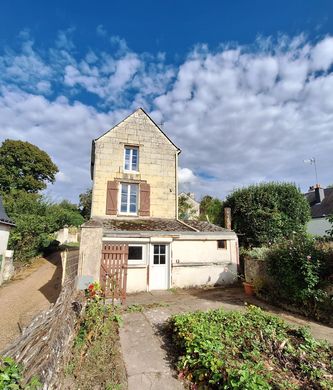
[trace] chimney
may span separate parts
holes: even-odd
[[[188,195],[191,199],[195,200],[195,194],[193,192],[189,192]]]
[[[315,201],[316,203],[320,203],[324,200],[325,196],[324,189],[320,187],[320,184],[316,184],[315,189]]]
[[[224,210],[224,220],[225,228],[231,230],[231,208],[227,207],[225,207]]]

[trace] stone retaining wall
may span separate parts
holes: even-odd
[[[75,327],[77,316],[80,311],[81,303],[75,288],[79,252],[77,248],[76,250],[68,250],[61,256],[66,259],[66,264],[63,270],[63,283],[62,290],[55,304],[51,305],[49,309],[36,316],[28,327],[24,329],[19,339],[0,354],[4,356],[9,356],[15,359],[15,361],[23,365],[25,382],[28,382],[33,376],[37,375],[43,384],[43,390],[55,390],[61,388],[60,383],[63,367],[69,356],[71,351],[72,341],[75,335]]]

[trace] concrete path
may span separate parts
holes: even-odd
[[[291,324],[299,326],[306,325],[310,326],[313,336],[319,339],[325,339],[333,344],[333,328],[311,321],[299,316],[291,314],[264,303],[254,298],[244,296],[242,289],[238,287],[229,288],[214,288],[201,290],[197,289],[168,291],[160,291],[128,295],[127,306],[138,305],[136,309],[143,308],[143,312],[127,312],[123,317],[124,323],[120,330],[120,337],[122,352],[128,377],[128,390],[164,390],[183,389],[182,382],[177,379],[177,375],[173,367],[172,358],[172,345],[163,330],[166,320],[172,315],[178,313],[199,310],[206,310],[222,307],[227,310],[245,310],[247,304],[254,304],[281,317]]]
[[[0,287],[0,352],[20,335],[21,329],[27,326],[35,315],[49,307],[51,303],[55,302],[61,290],[61,260],[59,255],[55,252],[49,260],[41,258],[36,260],[32,265],[21,270],[12,281],[7,282]]]

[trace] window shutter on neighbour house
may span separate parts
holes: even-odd
[[[118,187],[118,183],[115,181],[108,181],[107,184],[107,189],[106,208],[106,214],[109,215],[116,215],[117,213],[117,207]]]
[[[140,204],[139,215],[142,216],[150,216],[150,185],[146,183],[140,183]]]

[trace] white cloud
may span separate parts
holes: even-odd
[[[62,183],[70,183],[71,181],[70,177],[69,177],[64,173],[61,171],[59,171],[56,175],[56,180]]]
[[[197,180],[196,176],[195,175],[191,169],[187,168],[179,168],[178,171],[178,178],[179,184],[194,184]]]
[[[325,71],[329,69],[333,62],[333,37],[326,37],[326,38],[320,41],[313,49],[311,54],[312,62],[312,66],[314,70],[323,70]]]
[[[207,193],[222,197],[237,187],[264,180],[285,180],[295,182],[305,189],[314,183],[314,175],[311,169],[302,163],[304,159],[313,156],[317,157],[319,178],[323,185],[333,182],[332,172],[333,156],[333,108],[332,37],[326,37],[313,44],[301,36],[291,40],[283,36],[276,43],[271,39],[261,39],[250,47],[225,45],[211,51],[207,46],[197,46],[179,66],[167,64],[164,54],[136,53],[130,50],[125,41],[118,37],[112,37],[112,48],[107,51],[88,50],[80,56],[68,45],[59,43],[46,52],[39,51],[29,36],[24,34],[21,50],[16,52],[6,49],[0,56],[0,78],[2,82],[0,93],[0,141],[6,138],[23,139],[34,143],[49,153],[61,171],[57,183],[48,189],[54,198],[64,196],[74,200],[90,184],[89,165],[91,140],[97,137],[140,105],[151,112],[157,123],[163,123],[163,130],[181,148],[179,176],[180,183],[184,190],[196,192],[198,197]],[[96,97],[95,107],[78,100],[88,92]]]

